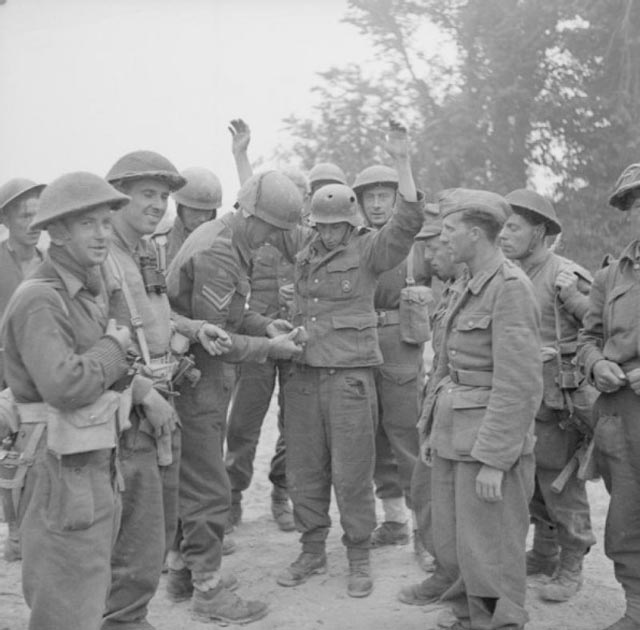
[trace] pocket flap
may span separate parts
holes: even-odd
[[[457,322],[456,329],[459,330],[486,329],[488,328],[491,322],[491,316],[489,315],[477,313],[471,313],[460,317]]]
[[[453,409],[465,409],[486,408],[488,404],[490,396],[490,390],[483,388],[474,388],[466,390],[456,390],[452,395],[452,400],[451,405]]]
[[[378,326],[377,325],[377,318],[374,312],[369,314],[337,315],[332,316],[333,329],[337,329],[352,328],[357,330],[361,330]]]
[[[335,259],[328,262],[327,267],[328,272],[338,272],[345,271],[359,267],[360,261],[357,256],[340,256]]]

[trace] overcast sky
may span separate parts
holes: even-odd
[[[180,169],[196,165],[209,167],[221,177],[225,190],[224,207],[232,205],[237,187],[226,122],[235,117],[244,117],[253,127],[252,158],[269,155],[283,136],[282,119],[292,113],[305,114],[314,100],[309,90],[317,81],[314,73],[352,61],[361,62],[372,57],[372,51],[353,27],[339,22],[346,12],[346,0],[8,0],[0,4],[0,183],[16,175],[46,182],[67,171],[87,170],[104,175],[117,158],[129,151],[141,148],[160,151]]]

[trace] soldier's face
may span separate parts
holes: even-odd
[[[38,195],[26,195],[10,205],[4,212],[3,222],[8,229],[11,239],[20,245],[27,247],[35,247],[38,241],[41,231],[40,229],[35,230],[30,228],[30,225],[34,219],[37,211]]]
[[[522,216],[512,213],[505,223],[499,235],[499,243],[506,257],[513,260],[518,260],[526,257],[531,253],[530,249],[535,235],[536,228],[525,220]]]
[[[430,264],[433,271],[440,280],[447,281],[455,277],[455,268],[449,251],[437,236],[425,241],[425,249],[424,258]]]
[[[86,211],[63,220],[67,235],[64,240],[64,245],[76,261],[83,267],[89,267],[101,264],[106,260],[108,249],[108,240],[112,232],[112,211],[108,206],[104,205],[92,210]]]
[[[340,222],[336,223],[316,223],[316,229],[323,244],[327,250],[331,251],[343,241],[351,227],[350,223],[344,222]]]
[[[256,249],[267,243],[275,244],[282,230],[270,224],[255,216],[249,216],[246,220],[246,228],[245,232],[249,247],[252,250]]]
[[[131,197],[131,202],[120,211],[122,220],[136,233],[140,236],[152,234],[160,222],[167,210],[170,189],[168,184],[162,181],[153,179],[141,179],[130,182],[126,187],[126,194]]]
[[[455,213],[445,218],[443,222],[443,228],[440,237],[440,242],[444,247],[444,251],[450,255],[452,263],[464,263],[470,261],[475,254],[475,240],[472,234],[473,228],[464,223],[460,217],[461,213]]]
[[[179,213],[180,218],[187,232],[191,233],[198,227],[204,223],[213,219],[216,217],[216,210],[211,210],[205,211],[185,206],[180,206]]]
[[[362,194],[362,207],[365,215],[370,224],[374,227],[382,227],[392,216],[396,198],[396,192],[394,188],[387,186],[373,186],[364,190]]]

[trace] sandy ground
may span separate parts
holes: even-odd
[[[270,516],[268,466],[276,436],[275,417],[273,407],[266,422],[258,454],[253,485],[245,497],[243,522],[233,535],[238,548],[237,553],[224,559],[223,569],[236,574],[241,584],[239,592],[243,596],[269,602],[270,615],[248,627],[257,630],[382,630],[401,628],[405,630],[427,630],[435,627],[439,610],[403,605],[396,600],[399,587],[422,580],[425,576],[414,562],[410,546],[381,549],[374,552],[372,561],[375,583],[374,593],[366,599],[352,599],[346,595],[347,560],[340,539],[339,519],[334,504],[332,513],[335,526],[328,540],[329,571],[296,588],[281,588],[275,582],[276,574],[298,555],[297,533],[280,533]],[[600,630],[616,620],[623,612],[623,596],[613,576],[612,566],[603,553],[603,529],[608,499],[602,483],[589,483],[594,526],[598,542],[585,560],[585,585],[576,597],[567,604],[544,605],[536,595],[537,580],[530,581],[527,597],[527,606],[531,619],[528,630]],[[0,559],[0,630],[22,630],[27,628],[28,610],[21,596],[20,563],[7,564]],[[219,626],[191,620],[188,602],[174,605],[164,597],[164,575],[159,590],[152,603],[149,619],[158,630],[201,630]],[[0,544],[6,535],[6,526],[0,523]]]

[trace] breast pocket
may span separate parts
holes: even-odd
[[[607,296],[605,310],[605,322],[609,336],[615,335],[619,331],[624,332],[635,327],[637,323],[637,301],[636,292],[631,290],[633,285],[627,283],[621,285],[615,286]]]
[[[359,259],[354,256],[349,256],[330,261],[327,265],[327,281],[328,287],[331,293],[331,298],[339,300],[345,300],[350,299],[356,294],[359,272]]]

